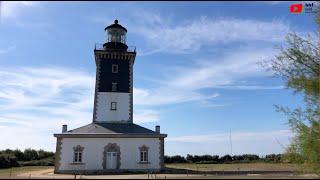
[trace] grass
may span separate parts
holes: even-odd
[[[299,171],[299,169],[298,165],[294,164],[271,163],[248,163],[228,164],[205,164],[185,163],[178,163],[176,164],[166,164],[166,167],[170,168],[183,169],[203,171]]]
[[[42,170],[49,169],[53,167],[51,166],[25,166],[23,167],[16,167],[10,168],[0,169],[0,177],[10,177],[10,175],[11,173],[11,176],[15,176],[22,173],[26,173],[31,171]]]

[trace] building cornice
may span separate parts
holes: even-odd
[[[113,134],[95,133],[60,133],[58,134],[54,134],[54,137],[72,138],[166,138],[167,136],[167,134]]]

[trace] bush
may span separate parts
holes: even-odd
[[[19,163],[23,166],[54,166],[54,162],[49,160],[35,160],[31,161],[25,161]]]
[[[55,153],[42,150],[41,148],[38,152],[38,158],[40,159],[44,159],[50,157],[54,157]]]
[[[16,159],[16,157],[9,154],[1,154],[0,157],[0,168],[18,167],[20,166]]]
[[[24,152],[17,150],[19,149],[14,150],[7,149],[5,150],[0,151],[0,168],[5,168],[22,166],[26,165],[27,166],[50,166],[54,165],[54,154],[55,153],[42,150],[37,151],[33,149],[25,149]]]
[[[226,156],[222,156],[220,159],[220,162],[223,163],[231,163],[232,161],[232,157],[229,155],[224,155]]]
[[[38,160],[39,156],[38,157],[38,152],[36,150],[32,149],[28,148],[30,149],[25,149],[24,152],[24,160],[27,161],[34,160]]]
[[[183,162],[202,164],[215,164],[220,163],[218,164],[229,163],[242,163],[263,162],[267,162],[278,163],[283,162],[284,156],[285,155],[279,154],[270,154],[265,156],[264,158],[254,154],[250,154],[236,155],[233,156],[227,155],[220,157],[217,155],[200,155],[202,156],[197,155],[193,155],[187,154],[186,158],[185,158],[181,156],[175,156],[169,157],[171,156],[165,156],[165,163],[185,163]]]
[[[165,156],[165,163],[186,163],[187,162],[185,158],[184,157],[179,155],[177,155],[173,156],[169,157],[171,156]]]
[[[269,162],[278,163],[282,161],[283,159],[283,155],[279,154],[269,154],[271,155],[266,155],[265,160],[265,162]]]
[[[13,151],[14,156],[17,158],[17,161],[23,161],[25,159],[24,154],[23,152],[17,149]]]
[[[201,162],[196,162],[196,164],[217,164],[220,162],[216,161],[199,161]]]

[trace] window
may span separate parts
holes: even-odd
[[[83,150],[84,148],[79,145],[73,148],[74,152],[74,156],[73,161],[75,163],[80,163],[82,162],[82,158]]]
[[[118,65],[116,64],[112,64],[112,73],[118,73]]]
[[[148,163],[148,152],[149,148],[146,146],[144,145],[139,148],[140,152],[140,163]]]
[[[116,110],[117,108],[117,103],[115,102],[111,102],[111,110]]]
[[[140,154],[140,162],[148,162],[148,151],[141,151]]]
[[[112,85],[112,91],[117,91],[117,85],[118,83],[113,82]]]
[[[81,162],[82,162],[82,152],[78,151],[75,151],[74,154],[74,162],[78,163]]]

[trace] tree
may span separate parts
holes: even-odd
[[[232,161],[232,157],[231,156],[227,154],[228,155],[225,155],[221,157],[220,158],[220,162],[223,163],[231,163]]]
[[[38,151],[38,158],[41,159],[48,158],[49,157],[53,157],[54,155],[54,153],[52,152],[45,151],[41,149]]]
[[[36,160],[38,160],[38,154],[36,150],[32,149],[25,149],[24,152],[25,161]]]
[[[304,164],[316,172],[320,172],[320,110],[319,106],[320,102],[320,91],[319,87],[320,83],[320,11],[318,9],[315,17],[318,29],[315,35],[310,35],[307,37],[301,37],[294,33],[289,33],[286,38],[286,46],[280,47],[280,53],[275,58],[270,61],[266,61],[262,64],[266,65],[267,69],[273,71],[275,75],[282,77],[286,84],[284,85],[288,88],[293,89],[295,93],[301,93],[304,97],[305,107],[291,110],[287,107],[276,106],[277,110],[286,114],[288,118],[288,122],[294,134],[294,138],[287,150],[286,157],[292,162]]]
[[[24,154],[21,150],[17,149],[13,151],[14,155],[17,159],[17,161],[22,161],[26,158],[24,158]]]

